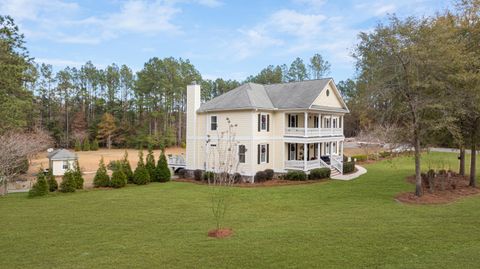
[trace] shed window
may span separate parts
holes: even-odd
[[[69,162],[67,161],[63,161],[63,167],[62,165],[63,169],[64,170],[70,169],[69,168]]]

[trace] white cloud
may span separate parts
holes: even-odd
[[[292,10],[283,9],[273,13],[266,24],[274,30],[292,35],[307,37],[308,36],[315,35],[319,31],[321,27],[321,23],[326,19],[326,16],[318,14],[308,14],[302,13]]]
[[[212,7],[212,8],[221,6],[224,4],[220,1],[216,0],[197,0],[196,2],[201,5],[207,6],[208,7]]]
[[[259,52],[263,49],[268,48],[274,46],[278,46],[284,43],[280,40],[267,35],[264,30],[260,29],[251,29],[249,30],[238,30],[242,37],[240,40],[234,41],[232,48],[234,49],[234,54],[236,59],[242,60],[254,55]]]
[[[74,67],[79,67],[83,65],[87,61],[82,62],[78,61],[67,60],[63,59],[49,58],[36,58],[35,61],[37,63],[43,63],[51,65],[55,67],[63,67],[67,66]]]
[[[393,4],[387,4],[383,5],[378,5],[373,7],[374,13],[377,16],[381,16],[385,15],[389,13],[393,13],[396,9],[396,6]]]
[[[12,16],[15,20],[19,22],[27,20],[38,20],[46,14],[58,16],[70,12],[78,10],[79,6],[75,3],[64,2],[61,0],[51,0],[47,1],[41,0],[2,0],[0,3],[0,13],[5,14]]]

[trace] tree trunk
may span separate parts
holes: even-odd
[[[414,136],[415,162],[415,178],[416,186],[415,195],[419,197],[422,196],[421,177],[421,159],[420,161],[421,155],[420,140],[418,136],[417,132],[416,130]]]
[[[476,144],[474,140],[475,140],[472,135],[471,155],[471,159],[470,176],[470,181],[469,186],[474,187],[475,189],[476,185]]]
[[[460,161],[459,174],[463,176],[465,175],[465,147],[462,145],[460,148],[460,157],[459,155]]]
[[[111,149],[111,135],[108,135],[107,140],[107,145],[108,149]]]

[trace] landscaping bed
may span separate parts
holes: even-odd
[[[470,187],[468,177],[454,174],[449,177],[445,177],[445,182],[441,178],[435,179],[434,191],[431,191],[428,185],[423,180],[422,185],[423,195],[420,197],[415,196],[415,194],[411,192],[405,192],[398,194],[395,198],[398,202],[413,204],[443,204],[453,202],[459,199],[468,196],[480,194],[480,189]],[[415,176],[410,176],[406,179],[410,184],[415,184]]]
[[[263,187],[282,186],[297,185],[310,184],[324,182],[328,181],[330,179],[315,180],[295,181],[279,179],[274,179],[266,181],[254,183],[250,183],[246,182],[242,183],[236,183],[232,186],[239,187],[251,188],[254,187]],[[186,182],[204,185],[208,185],[209,184],[205,181],[197,181],[193,179],[183,178],[178,178],[173,181],[180,182]]]

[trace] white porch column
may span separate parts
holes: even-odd
[[[307,164],[307,145],[308,144],[304,143],[304,153],[303,151],[304,159],[304,169],[302,170],[306,170]]]
[[[333,135],[333,115],[330,115],[330,123],[331,135]]]
[[[331,142],[329,142],[329,150],[330,160],[332,156],[332,149],[333,143]]]
[[[308,120],[308,112],[304,112],[304,135],[306,138],[307,134]]]
[[[344,141],[340,141],[339,144],[340,142],[340,154],[338,155],[342,156],[342,161],[343,159],[343,153],[344,145]]]
[[[321,154],[320,149],[320,143],[321,142],[317,143],[317,157],[316,155],[317,159],[320,159]]]

